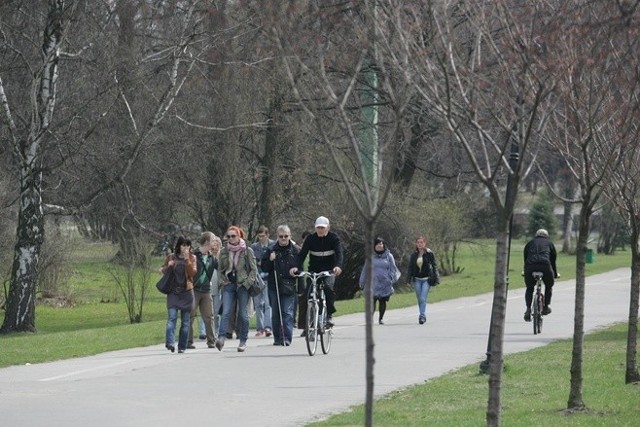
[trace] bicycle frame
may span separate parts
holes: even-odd
[[[327,271],[317,273],[311,272],[301,272],[296,276],[301,277],[309,278],[311,283],[308,293],[307,315],[305,329],[306,334],[305,338],[309,355],[313,357],[317,348],[318,337],[320,337],[321,345],[324,354],[328,354],[331,346],[332,328],[325,327],[325,321],[327,314],[326,300],[324,292],[324,284],[317,282],[322,278],[332,276],[332,272]]]

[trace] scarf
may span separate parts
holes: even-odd
[[[227,243],[226,247],[230,254],[232,258],[232,265],[233,269],[236,269],[238,262],[240,254],[246,250],[246,243],[244,239],[239,238],[239,242],[236,246],[229,243]]]

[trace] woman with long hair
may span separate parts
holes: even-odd
[[[220,252],[218,263],[218,276],[222,294],[222,314],[218,338],[215,344],[216,348],[221,351],[225,343],[225,337],[232,312],[236,306],[241,324],[239,330],[239,344],[237,351],[243,353],[246,349],[246,342],[248,337],[249,321],[248,305],[250,296],[249,291],[257,276],[257,266],[253,251],[246,243],[242,229],[236,226],[230,226],[227,230],[226,235],[227,241]]]
[[[436,286],[439,282],[439,276],[434,253],[427,247],[427,238],[422,235],[417,237],[415,244],[415,251],[410,257],[408,269],[407,279],[409,283],[413,284],[417,298],[419,311],[418,323],[421,325],[426,322],[426,307],[429,291],[432,286]]]

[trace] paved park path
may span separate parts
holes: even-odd
[[[330,355],[323,355],[320,349],[314,357],[308,357],[303,338],[295,338],[291,347],[275,347],[268,338],[249,339],[246,353],[236,352],[237,340],[228,340],[222,352],[207,348],[203,341],[196,342],[198,348],[183,354],[170,354],[161,344],[63,361],[0,369],[0,417],[4,426],[119,426],[207,425],[215,426],[299,426],[363,402],[365,397],[365,365],[364,318],[362,313],[337,317],[333,344]],[[417,325],[417,307],[387,311],[385,325],[375,325],[375,392],[377,396],[439,376],[453,369],[484,360],[491,307],[491,293],[429,304],[427,324]],[[575,281],[559,281],[554,288],[553,313],[545,318],[542,335],[533,336],[531,324],[521,320],[524,309],[524,289],[510,290],[505,333],[505,353],[521,352],[572,336]],[[626,321],[628,315],[630,269],[619,269],[611,272],[589,277],[587,281],[585,331],[589,331],[618,322]]]

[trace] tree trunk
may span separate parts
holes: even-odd
[[[15,246],[10,288],[6,308],[4,322],[0,331],[4,333],[11,332],[35,332],[35,308],[36,286],[39,258],[44,236],[44,218],[40,195],[41,177],[39,173],[35,173],[22,178],[20,204],[17,232],[17,242]]]
[[[580,214],[578,240],[576,254],[576,280],[574,326],[572,357],[570,372],[570,391],[567,405],[567,409],[572,410],[581,410],[585,408],[583,400],[583,380],[582,373],[584,330],[585,286],[585,257],[587,246],[587,241],[589,233],[591,213],[588,200],[583,200],[583,203]]]
[[[268,119],[269,121],[265,134],[265,142],[260,171],[262,184],[258,214],[258,225],[267,225],[271,224],[273,219],[273,211],[272,207],[275,195],[274,180],[273,173],[277,170],[276,163],[278,156],[280,141],[280,129],[282,117],[282,99],[277,89],[270,107]]]
[[[563,222],[562,226],[563,238],[562,252],[566,254],[570,253],[571,249],[571,241],[573,225],[573,205],[569,200],[574,199],[575,191],[572,181],[565,168],[564,169],[561,175],[563,178],[561,182],[562,183],[564,196],[566,200],[563,204],[564,211],[563,214]]]
[[[633,227],[631,244],[632,252],[631,281],[629,315],[628,326],[626,360],[625,383],[634,383],[640,381],[640,375],[637,364],[637,343],[638,319],[640,292],[640,224],[637,217],[636,221],[632,221]]]
[[[571,249],[571,237],[573,225],[573,204],[570,202],[565,202],[563,205],[564,209],[563,218],[563,230],[562,228],[563,235],[563,239],[562,252],[566,254],[570,253]]]
[[[365,285],[365,325],[366,347],[365,352],[366,362],[365,375],[366,381],[365,404],[365,426],[373,426],[373,418],[374,391],[375,343],[373,337],[373,264],[370,262],[364,265],[368,267]],[[374,251],[373,245],[374,233],[374,224],[367,220],[365,232],[365,260],[371,259],[371,255]]]
[[[509,234],[507,230],[508,222],[499,227],[501,230],[498,234],[496,241],[496,259],[494,275],[494,291],[490,332],[490,353],[489,378],[489,395],[487,409],[486,420],[487,426],[495,427],[500,426],[501,416],[501,386],[503,367],[503,345],[507,298],[507,274],[508,240]]]
[[[44,238],[44,218],[41,195],[42,175],[42,144],[49,128],[55,107],[59,52],[63,34],[63,14],[65,6],[63,0],[50,0],[46,24],[44,29],[41,56],[43,64],[34,76],[31,89],[32,113],[28,136],[21,140],[17,138],[13,140],[15,157],[18,164],[21,184],[17,234],[9,293],[6,305],[5,317],[0,332],[25,331],[35,332],[35,298],[39,257]],[[11,120],[9,105],[4,105],[5,114]],[[16,131],[13,121],[8,119],[14,135]]]

